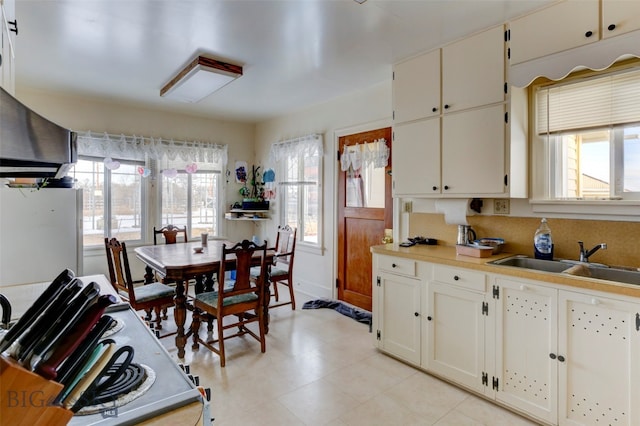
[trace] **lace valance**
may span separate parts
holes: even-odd
[[[343,145],[343,152],[340,158],[342,171],[347,171],[350,167],[354,170],[358,170],[369,167],[370,164],[375,168],[383,168],[387,166],[390,153],[386,139],[382,138],[370,142],[366,142],[349,146]]]
[[[313,134],[272,144],[269,155],[269,163],[274,164],[292,155],[312,156],[316,155],[323,156],[323,140],[322,135],[317,134]]]
[[[226,166],[228,155],[227,145],[193,141],[180,141],[158,138],[137,136],[113,135],[105,133],[101,134],[89,131],[90,132],[78,132],[78,151],[80,155],[119,159],[142,160],[146,159],[160,161],[165,158],[171,162],[177,159],[187,162],[192,162],[214,164],[220,164],[222,168]]]

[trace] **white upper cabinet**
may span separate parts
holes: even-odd
[[[418,56],[398,64],[394,67],[393,84],[393,100],[394,122],[400,123],[432,116],[440,115],[440,51],[437,50],[426,54]]]
[[[634,0],[623,1],[617,0],[602,0],[602,38],[608,38],[624,34],[636,30],[640,29],[640,1]]]
[[[503,27],[499,26],[446,46],[442,50],[442,103],[443,113],[453,112],[504,101],[505,97],[504,86],[505,82],[504,69],[504,32]]]
[[[599,0],[569,0],[509,22],[510,42],[510,64],[512,65],[595,42],[599,40]]]
[[[514,20],[509,23],[510,45],[510,65],[516,65],[527,61],[570,50],[593,43],[625,34],[640,29],[640,1],[632,0],[568,0]],[[598,55],[603,54],[593,51],[590,55]]]
[[[432,118],[414,122],[395,125],[393,131],[393,192],[394,196],[398,195],[411,196],[419,196],[428,193],[439,194],[441,185],[440,180],[440,118]]]
[[[505,173],[505,125],[504,118],[505,108],[502,103],[491,106],[443,116],[442,127],[442,194],[454,194],[458,196],[498,195],[504,194],[506,190]]]
[[[498,26],[446,46],[441,49],[396,65],[393,89],[394,109],[395,113],[393,153],[393,196],[510,196],[507,177],[509,173],[510,151],[505,143],[505,136],[508,125],[505,121],[506,100],[504,27]],[[442,74],[439,80],[425,77],[438,74],[441,59]],[[527,170],[524,159],[517,169]]]

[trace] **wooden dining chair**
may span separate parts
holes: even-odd
[[[193,349],[198,349],[201,344],[219,355],[221,368],[225,366],[225,352],[224,341],[233,337],[249,335],[260,342],[262,354],[266,351],[265,334],[264,297],[265,289],[266,253],[267,247],[266,240],[261,247],[247,239],[229,248],[223,243],[220,266],[218,276],[218,291],[200,293],[196,295],[193,301],[193,319],[191,330],[193,337]],[[204,339],[199,337],[199,330],[202,320],[206,320],[210,317],[214,317],[217,324],[217,335],[215,339]],[[226,264],[235,257],[235,281],[228,280],[224,275],[228,265]],[[255,278],[251,278],[251,265],[259,262],[261,273]],[[246,326],[255,321],[258,325],[258,334]],[[238,327],[234,334],[225,334],[225,330]],[[234,317],[233,323],[225,323],[225,317]]]
[[[269,279],[271,284],[273,284],[273,291],[275,303],[269,305],[270,308],[282,306],[290,304],[295,311],[295,301],[293,275],[293,269],[296,241],[297,228],[287,225],[278,227],[275,246],[273,249],[276,253],[270,266]],[[290,297],[289,301],[279,302],[278,283],[288,287]],[[260,271],[254,267],[252,270],[252,275],[257,275]]]
[[[175,291],[172,287],[157,282],[138,286],[134,286],[131,274],[125,242],[120,242],[115,238],[105,238],[105,246],[110,280],[112,285],[119,295],[129,302],[133,309],[137,311],[144,310],[147,315],[146,320],[151,322],[152,316],[152,310],[156,313],[155,328],[159,330],[162,329],[161,320],[162,322],[161,309],[174,305],[174,299]],[[160,337],[167,337],[168,334]]]
[[[154,245],[158,245],[158,236],[163,235],[166,244],[176,244],[178,240],[177,236],[182,233],[183,237],[183,242],[188,242],[188,232],[186,224],[183,228],[170,224],[158,229],[155,226],[153,229]],[[173,282],[164,278],[164,277],[157,273],[155,273],[155,279],[165,284],[172,284]],[[166,307],[163,311],[163,316],[166,317],[167,315]]]
[[[182,233],[183,237],[183,242],[188,242],[188,233],[187,226],[181,227],[175,226],[170,224],[158,229],[155,227],[153,228],[154,238],[154,245],[157,245],[158,243],[157,239],[158,235],[163,235],[166,244],[174,244],[178,242],[177,236]]]

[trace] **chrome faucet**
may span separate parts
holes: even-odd
[[[606,243],[602,243],[597,245],[588,251],[584,249],[583,242],[584,241],[578,241],[578,243],[580,247],[580,259],[579,257],[580,262],[588,262],[589,257],[599,250],[600,249],[604,249],[608,248]]]

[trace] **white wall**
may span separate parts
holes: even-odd
[[[60,125],[76,131],[92,131],[119,134],[172,138],[178,140],[195,140],[228,145],[228,169],[232,170],[236,160],[246,160],[250,165],[254,160],[255,124],[234,122],[178,114],[141,108],[133,105],[81,98],[50,92],[26,90],[18,88],[16,97],[35,111]],[[106,259],[103,248],[85,252],[83,274],[87,275],[107,273]],[[233,222],[222,220],[223,235],[231,240],[246,238],[256,234],[256,230],[252,224],[247,222]],[[226,186],[224,206],[241,200],[238,191],[240,186],[231,178]],[[143,274],[141,265],[131,255],[130,260],[132,266],[134,279],[141,279]]]
[[[324,198],[322,227],[323,249],[321,254],[305,251],[303,247],[298,246],[296,250],[296,260],[294,266],[294,278],[296,289],[316,297],[325,297],[334,298],[336,270],[336,199],[337,153],[336,134],[343,134],[353,127],[355,132],[378,128],[381,122],[390,125],[392,113],[391,80],[372,87],[367,90],[339,98],[333,101],[315,106],[303,111],[261,123],[256,126],[256,158],[263,163],[267,160],[271,143],[315,133],[324,134],[324,147],[323,194]],[[268,224],[265,237],[272,240],[279,222],[277,217]]]

